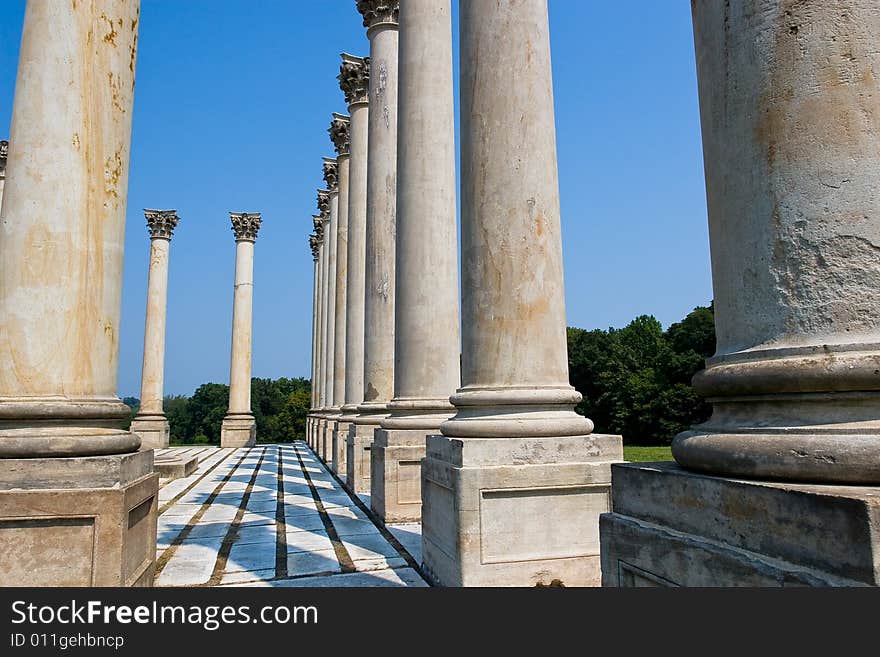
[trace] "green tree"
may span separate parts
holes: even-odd
[[[229,388],[226,384],[206,383],[198,387],[189,401],[189,424],[184,435],[192,438],[193,442],[200,435],[206,436],[210,444],[220,444],[220,432],[222,421],[228,409]]]

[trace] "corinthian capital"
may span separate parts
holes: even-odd
[[[162,238],[170,240],[179,220],[176,210],[160,210],[144,209],[144,213],[151,238]]]
[[[310,234],[309,237],[309,245],[313,256],[313,260],[317,261],[319,257],[319,253],[320,241],[316,234]]]
[[[370,63],[369,57],[358,57],[345,53],[341,53],[342,63],[340,67],[340,72],[337,78],[346,101],[349,106],[361,102],[368,102]]]
[[[331,192],[336,191],[338,182],[338,175],[337,160],[334,158],[325,158],[323,160],[323,177],[328,188]]]
[[[258,231],[261,225],[261,213],[241,213],[229,212],[232,225],[232,229],[235,235],[236,241],[248,241],[255,242]]]
[[[315,234],[318,244],[323,243],[324,233],[324,221],[322,215],[318,214],[316,215],[312,215]]]
[[[327,190],[317,190],[317,205],[320,215],[325,222],[330,219],[330,192]]]
[[[399,19],[399,0],[357,0],[357,9],[362,14],[364,27],[369,28],[379,23],[398,23]]]
[[[350,154],[350,117],[343,114],[333,113],[331,123],[328,131],[332,142],[339,156]]]

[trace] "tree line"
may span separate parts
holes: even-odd
[[[596,432],[622,434],[626,445],[668,445],[676,434],[708,418],[712,408],[696,394],[690,383],[694,374],[704,367],[704,360],[715,352],[714,312],[711,306],[696,308],[683,319],[666,329],[652,316],[642,315],[623,328],[587,330],[569,327],[567,331],[570,377],[571,384],[585,397],[576,409],[594,421]],[[304,437],[305,421],[310,403],[311,388],[309,380],[301,378],[252,379],[252,411],[256,420],[258,441],[263,442],[287,442]],[[226,384],[204,383],[191,396],[177,395],[164,397],[164,409],[170,424],[172,442],[187,444],[219,444],[221,423],[228,406],[229,388]],[[132,418],[136,413],[140,401],[131,397],[123,399],[132,409]]]
[[[251,388],[252,412],[256,421],[258,442],[290,442],[304,437],[306,415],[310,407],[311,385],[307,379],[300,377],[272,379],[253,378]],[[216,383],[206,383],[199,386],[191,396],[175,395],[164,396],[164,410],[170,425],[171,443],[194,444],[219,444],[222,420],[228,409],[229,385]],[[123,401],[132,408],[132,418],[137,412],[140,401],[136,398],[127,397]]]

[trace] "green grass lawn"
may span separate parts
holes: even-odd
[[[624,446],[624,460],[632,462],[669,461],[673,460],[670,446]]]

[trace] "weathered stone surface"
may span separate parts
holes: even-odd
[[[186,477],[193,473],[197,468],[199,461],[198,457],[194,455],[178,453],[174,450],[170,450],[164,453],[155,455],[154,460],[154,469],[162,478],[175,479]]]
[[[426,430],[393,430],[380,428],[376,430],[370,452],[371,474],[370,482],[371,508],[385,523],[417,521],[421,519],[421,459],[425,456]]]
[[[0,465],[0,586],[152,586],[155,565],[158,476],[153,471],[151,451],[123,455],[75,458],[2,459]]]
[[[672,463],[613,465],[612,512],[602,516],[600,524],[603,586],[851,586],[880,584],[880,541],[876,529],[880,521],[880,488],[737,480],[689,472]]]
[[[439,436],[428,436],[426,458],[422,461],[423,559],[428,576],[444,586],[531,586],[558,582],[568,586],[599,586],[600,578],[598,515],[610,509],[610,465],[622,458],[621,437],[595,434],[577,439],[536,438],[521,451],[508,451],[495,457],[492,467],[485,467],[486,460],[496,447],[502,449],[506,439],[460,440]],[[462,448],[478,442],[474,464],[468,461],[468,451]],[[544,460],[544,453],[553,453],[553,460]]]
[[[376,426],[372,425],[352,423],[349,427],[346,449],[346,476],[345,480],[347,488],[354,493],[368,493],[370,489],[371,463],[371,447]]]
[[[132,420],[130,431],[141,437],[141,449],[160,449],[168,446],[170,439],[170,426],[168,421],[164,414],[158,415],[143,415],[140,413]]]
[[[713,404],[713,418],[676,439],[672,450],[677,462],[691,469],[727,476],[864,484],[880,484],[880,308],[875,300],[880,277],[878,222],[880,218],[880,108],[876,101],[880,88],[880,53],[876,47],[880,16],[874,1],[848,0],[831,3],[752,0],[738,3],[696,2],[693,9],[712,261],[717,352],[693,383]]]
[[[228,413],[222,422],[221,429],[221,447],[253,447],[256,443],[256,425],[255,418],[249,414],[234,414]]]

